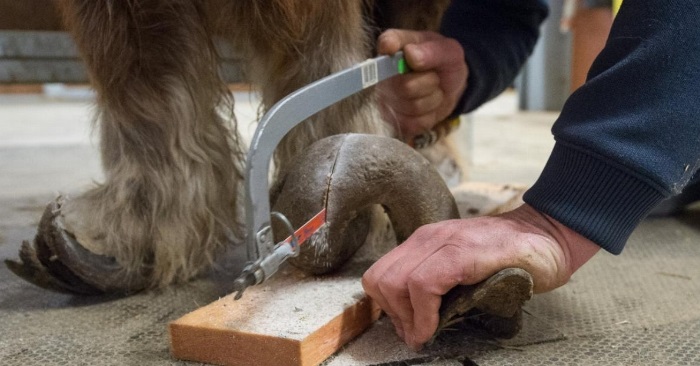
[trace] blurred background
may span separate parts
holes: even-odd
[[[619,6],[620,0],[550,0],[551,14],[542,28],[542,36],[534,53],[515,86],[520,92],[519,108],[525,110],[559,110],[568,95],[585,81],[585,76],[593,60],[603,47],[612,22],[615,9]],[[88,80],[71,40],[63,30],[60,16],[51,0],[0,0],[0,93],[42,93],[46,83],[87,84]],[[219,49],[223,57],[222,73],[230,83],[240,83],[245,81],[235,64],[235,56],[229,50]]]

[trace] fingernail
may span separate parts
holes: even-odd
[[[380,51],[389,52],[393,53],[400,48],[400,41],[397,36],[392,33],[385,33],[380,36],[379,44],[378,46]]]
[[[416,341],[416,335],[411,333],[407,336],[408,338],[406,342],[411,349],[417,352],[423,349],[423,343],[420,343]]]

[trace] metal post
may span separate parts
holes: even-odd
[[[531,57],[526,64],[521,75],[519,86],[519,106],[521,110],[540,110],[557,111],[561,110],[569,94],[571,54],[571,39],[570,34],[561,32],[559,23],[563,12],[563,2],[559,0],[549,0],[550,14],[541,29],[541,36]]]

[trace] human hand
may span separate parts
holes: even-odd
[[[380,110],[383,118],[397,128],[399,135],[405,139],[410,139],[425,132],[450,115],[456,106],[457,102],[465,90],[468,72],[463,49],[457,41],[433,32],[425,32],[390,29],[381,34],[378,40],[378,54],[393,54],[403,49],[405,58],[413,72],[398,76],[377,85]]]
[[[531,274],[534,282],[534,292],[546,292],[565,284],[573,273],[599,250],[599,246],[553,219],[525,204],[514,210],[497,216],[488,216],[471,219],[451,220],[423,226],[403,243],[376,262],[364,275],[362,281],[366,293],[375,300],[391,319],[399,336],[413,349],[419,349],[436,331],[439,318],[438,313],[442,296],[457,284],[468,285],[475,284],[506,268],[522,268]]]

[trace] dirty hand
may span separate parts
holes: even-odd
[[[378,54],[393,54],[402,49],[412,73],[397,76],[377,86],[381,115],[386,121],[395,126],[402,137],[407,139],[431,129],[434,125],[448,117],[453,112],[457,102],[465,90],[468,71],[461,45],[455,40],[433,32],[423,32],[391,29],[381,34],[378,40]]]
[[[551,218],[525,204],[514,210],[500,215],[458,220],[445,221],[423,226],[417,230],[402,244],[377,261],[364,275],[362,281],[365,292],[376,301],[391,319],[399,336],[411,347],[417,350],[435,333],[438,324],[441,296],[458,284],[468,285],[477,283],[506,268],[515,267],[528,271],[533,276],[535,292],[546,292],[565,284],[573,273],[599,250],[599,246]]]

